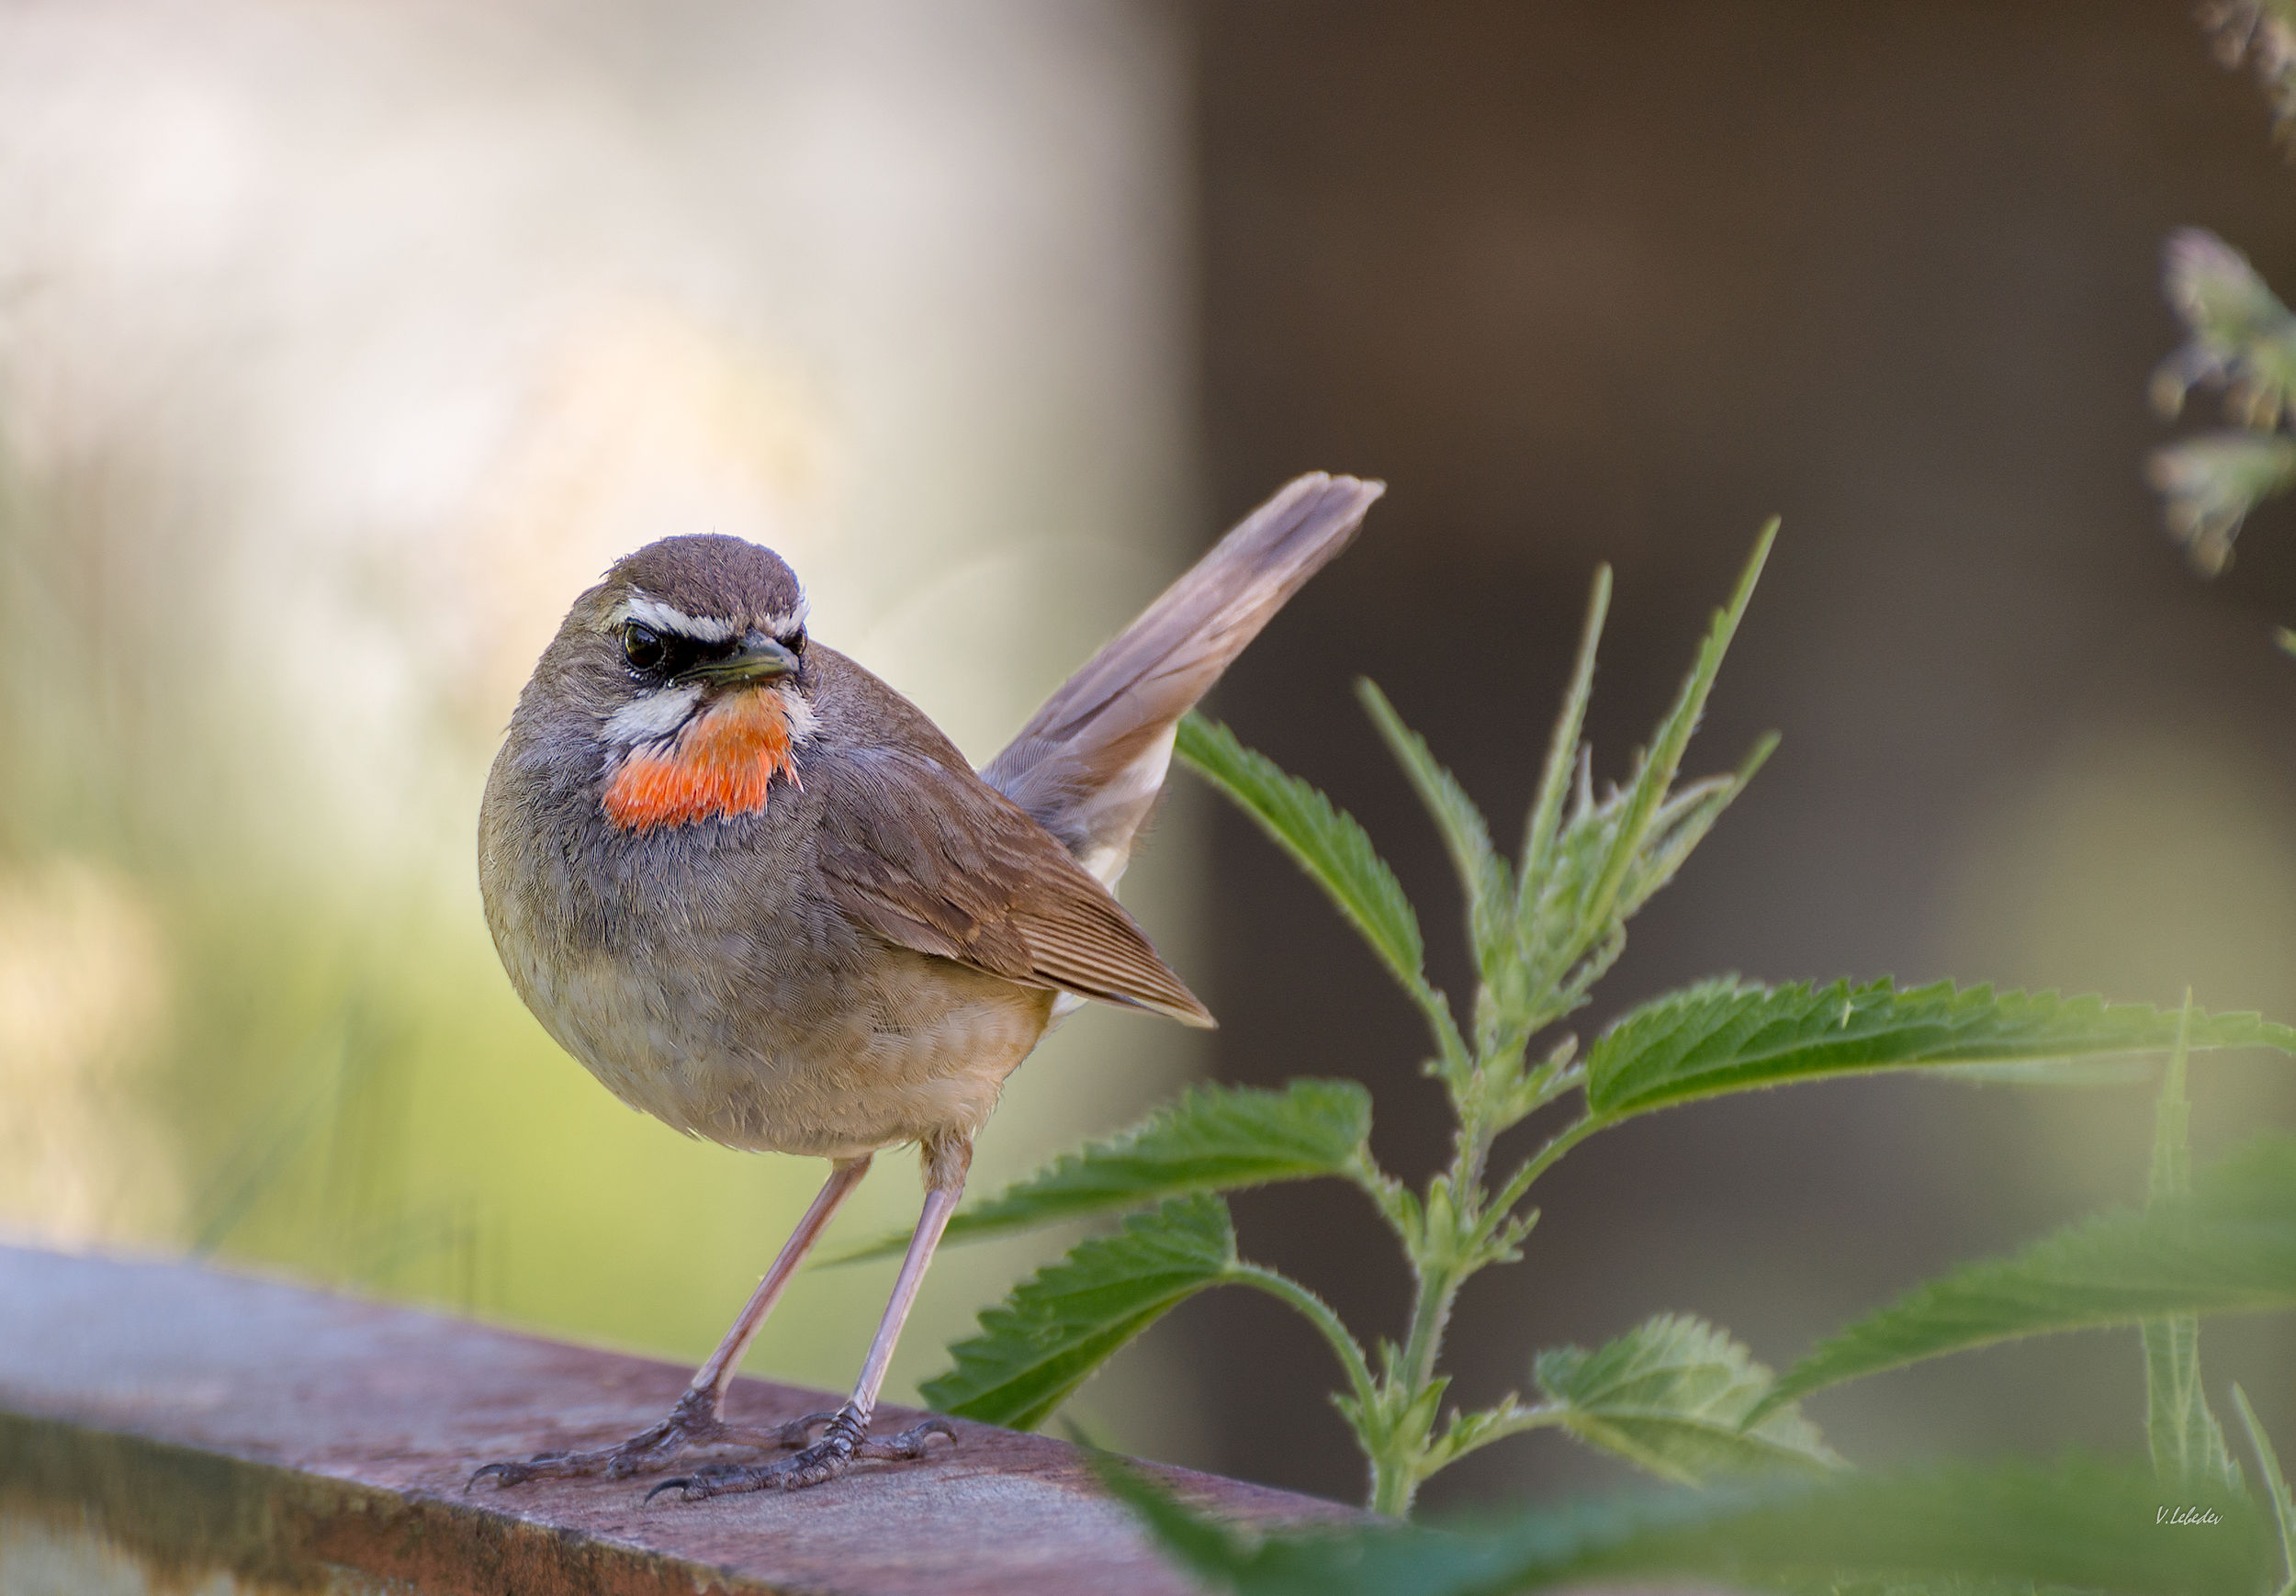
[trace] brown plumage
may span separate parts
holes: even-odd
[[[840,764],[843,790],[825,804],[819,864],[829,897],[887,942],[961,962],[1015,983],[1156,1010],[1193,1025],[1211,1025],[1211,1016],[1158,955],[1127,912],[1041,825],[974,774],[930,724],[914,711],[901,745]],[[906,824],[882,824],[891,815]]]
[[[899,1328],[962,1184],[971,1144],[1003,1087],[1064,1003],[1097,998],[1209,1026],[1212,1018],[1110,894],[1166,775],[1176,724],[1288,598],[1349,540],[1380,485],[1318,475],[1298,479],[1229,535],[1054,694],[1007,749],[978,775],[921,712],[851,659],[808,641],[796,579],[772,553],[726,536],[668,538],[629,556],[577,601],[522,696],[481,806],[478,865],[488,920],[513,984],[553,1036],[623,1099],[685,1131],[737,1146],[829,1157],[833,1176],[732,1331],[669,1420],[618,1447],[481,1469],[506,1484],[542,1474],[634,1473],[703,1441],[804,1442],[737,1433],[721,1414],[733,1368],[805,1251],[877,1150],[913,1141],[927,1156],[927,1210],[853,1396],[823,1439],[786,1461],[670,1482],[690,1497],[816,1483],[871,1456],[916,1456],[924,1434],[872,1443],[866,1427]]]

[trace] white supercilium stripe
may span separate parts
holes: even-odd
[[[617,625],[625,620],[636,621],[660,632],[673,634],[706,643],[725,643],[737,635],[733,625],[715,618],[692,616],[641,591],[633,590],[617,609],[609,624]]]
[[[692,616],[641,590],[633,590],[608,618],[608,627],[617,627],[626,621],[636,621],[660,632],[670,633],[705,643],[722,643],[734,639],[737,630],[730,624],[715,618]],[[803,628],[809,614],[809,603],[802,598],[794,608],[760,617],[760,629],[778,639],[786,639]]]

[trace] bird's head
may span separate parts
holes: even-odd
[[[644,830],[761,811],[777,778],[795,783],[799,751],[813,731],[804,597],[793,571],[774,552],[733,536],[712,534],[667,537],[626,556],[578,601],[536,676],[536,688],[555,685],[602,747],[601,799],[609,819],[625,830]]]

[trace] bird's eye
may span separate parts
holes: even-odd
[[[631,622],[625,624],[623,637],[625,658],[632,667],[640,670],[648,670],[661,663],[666,649],[660,636],[651,629],[638,623]]]
[[[806,643],[806,634],[802,629],[788,637],[778,640],[793,654],[801,656],[805,653]]]

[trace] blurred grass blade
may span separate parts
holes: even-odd
[[[2217,1478],[2235,1489],[2244,1488],[2240,1472],[2228,1451],[2221,1426],[2209,1408],[2200,1369],[2198,1317],[2188,1314],[2146,1321],[2140,1326],[2146,1376],[2146,1434],[2155,1472],[2165,1485],[2179,1488],[2197,1478]],[[2189,1107],[2184,1086],[2193,1005],[2188,989],[2180,1015],[2178,1040],[2165,1067],[2155,1111],[2155,1130],[2149,1181],[2148,1207],[2190,1197]]]
[[[1511,870],[1493,847],[1486,819],[1449,770],[1435,759],[1424,739],[1407,725],[1376,684],[1366,677],[1356,682],[1357,696],[1411,782],[1442,837],[1467,899],[1470,937],[1480,974],[1487,983],[1500,979],[1517,958],[1514,908],[1515,887]]]
[[[1299,1079],[1281,1090],[1199,1085],[1136,1126],[1084,1147],[954,1216],[944,1242],[976,1241],[1052,1223],[1141,1208],[1173,1197],[1341,1174],[1364,1148],[1371,1125],[1369,1093],[1353,1081]],[[905,1232],[884,1238],[832,1261],[842,1263],[897,1253],[909,1244]]]
[[[2166,1527],[2158,1486],[2147,1471],[2073,1456],[2045,1466],[2022,1463],[1947,1467],[1659,1493],[1426,1527],[1381,1522],[1279,1535],[1244,1534],[1186,1505],[1121,1464],[1103,1464],[1102,1478],[1168,1558],[1210,1589],[1249,1596],[1478,1596],[1626,1580],[1763,1591],[1955,1592],[2071,1589],[2140,1596],[2249,1595],[2272,1579],[2272,1534],[2254,1503],[2229,1492],[2200,1490],[2186,1504],[2217,1516],[2210,1524]]]
[[[2236,1382],[2232,1388],[2234,1401],[2257,1457],[2279,1534],[2285,1578],[2277,1590],[2277,1596],[2296,1596],[2296,1505],[2275,1451],[2243,1389]]]
[[[1773,988],[1724,977],[1667,995],[1626,1014],[1594,1043],[1587,1062],[1589,1107],[1606,1121],[1704,1097],[1817,1077],[1931,1065],[2099,1058],[2166,1051],[2178,1040],[2178,1016],[2144,1005],[2108,1005],[2099,998],[1955,987],[1949,982],[1903,991],[1886,979],[1858,986],[1842,980],[1821,988],[1802,983]],[[2296,1053],[2296,1029],[2247,1014],[2211,1015],[2193,1014],[2189,1044],[2195,1048],[2266,1047]]]
[[[1825,1446],[1817,1430],[1792,1407],[1780,1408],[1750,1429],[1740,1425],[1773,1385],[1773,1375],[1724,1331],[1694,1317],[1662,1314],[1591,1353],[1572,1346],[1539,1354],[1535,1378],[1548,1401],[1563,1410],[1559,1423],[1578,1438],[1675,1484],[1697,1485],[1719,1478],[1786,1470],[1825,1470],[1840,1466],[1840,1458]]]
[[[365,1062],[355,1042],[352,1028],[340,1014],[298,1052],[286,1090],[276,1096],[208,1180],[188,1208],[193,1218],[190,1253],[199,1258],[213,1253],[257,1208],[282,1187],[288,1171],[315,1143],[331,1107],[339,1111]]]
[[[2185,1086],[2194,1013],[2189,988],[2178,1018],[2178,1028],[2169,1054],[2165,1063],[2155,1106],[2155,1130],[2148,1175],[2148,1201],[2156,1202],[2188,1197],[2191,1188],[2189,1145],[2189,1107]]]
[[[1117,1233],[1087,1241],[1017,1287],[1004,1302],[980,1314],[978,1333],[950,1348],[955,1367],[919,1388],[926,1401],[940,1412],[1025,1430],[1040,1424],[1113,1354],[1178,1304],[1206,1288],[1234,1279],[1240,1271],[1227,1207],[1215,1195],[1200,1194],[1172,1200],[1149,1212],[1132,1216]]]
[[[1424,993],[1423,938],[1413,910],[1389,866],[1380,859],[1359,825],[1311,785],[1286,773],[1264,756],[1243,747],[1227,728],[1192,713],[1180,722],[1176,744],[1177,754],[1245,811],[1326,893],[1397,978],[1416,998]]]
[[[1965,1264],[1829,1338],[1782,1377],[1755,1412],[1851,1378],[2005,1340],[2181,1315],[2296,1308],[2296,1140],[2275,1137],[2255,1141],[2195,1176],[2191,1194],[2094,1218],[2055,1232],[2007,1257]]]

